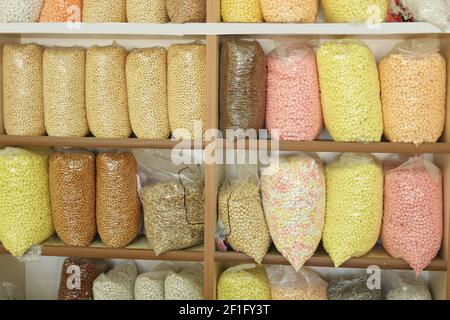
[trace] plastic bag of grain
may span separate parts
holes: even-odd
[[[329,283],[328,290],[328,299],[331,300],[381,300],[382,297],[381,290],[376,288],[372,288],[372,284],[369,275],[363,275],[352,278],[348,280],[345,279],[335,280]]]
[[[318,12],[319,0],[260,0],[261,7],[264,19],[266,22],[275,23],[311,23],[315,22]]]
[[[168,23],[168,17],[166,7],[166,0],[127,0],[126,5],[127,19],[129,23]]]
[[[82,21],[86,23],[118,23],[127,21],[126,10],[126,0],[83,0],[83,10]]]
[[[131,134],[131,128],[128,110],[126,75],[126,64],[127,52],[123,47],[113,45],[111,46],[101,47],[95,46],[88,49],[86,57],[86,104],[88,124],[90,130],[95,137],[106,138],[128,138]]]
[[[432,295],[426,284],[424,278],[415,276],[413,274],[407,273],[402,273],[390,271],[382,271],[382,287],[384,295],[386,300],[418,300],[432,300]]]
[[[123,151],[115,152],[101,152],[97,155],[96,162],[96,212],[97,228],[101,239],[107,246],[117,248],[124,247],[136,238],[140,231],[141,227],[141,211],[137,189],[137,164],[134,156],[130,153]]]
[[[204,179],[202,167],[191,165],[184,165],[178,166],[173,163],[169,154],[165,154],[159,151],[147,150],[136,150],[134,154],[139,165],[139,174],[141,186],[140,197],[143,204],[146,235],[150,245],[157,255],[173,250],[184,249],[202,243],[204,236]]]
[[[164,291],[165,289],[165,300],[204,300],[203,289],[204,278],[203,273],[203,267],[200,265],[198,265],[193,268],[184,270],[178,273],[170,271],[165,280]]]
[[[217,292],[217,300],[272,300],[269,280],[265,268],[254,264],[245,264],[229,268],[222,273],[219,278]]]
[[[325,17],[327,22],[336,23],[352,23],[357,22],[380,23],[386,20],[388,9],[388,4],[389,0],[321,0]]]
[[[415,40],[404,41],[394,48],[387,56],[383,58],[379,66],[381,86],[384,127],[385,136],[392,142],[399,142],[420,144],[426,142],[435,143],[442,134],[445,125],[447,84],[446,77],[446,61],[439,52],[440,40]]]
[[[134,292],[135,300],[165,300],[165,292],[164,290],[165,280],[169,272],[167,271],[155,271],[151,272],[144,273],[138,276],[135,283]]]
[[[371,155],[350,153],[341,155],[326,166],[326,180],[327,194],[325,224],[323,235],[323,245],[333,261],[335,266],[338,267],[352,257],[359,257],[369,252],[377,242],[380,234],[383,210],[383,168],[379,161]]]
[[[43,57],[44,111],[46,129],[49,136],[76,136],[81,137],[86,136],[89,132],[86,115],[85,96],[85,50],[80,48],[69,48],[56,47],[45,49]]]
[[[270,233],[274,243],[279,252],[289,261],[296,271],[300,270],[304,264],[313,256],[321,240],[325,219],[326,188],[324,167],[319,158],[309,156],[305,154],[300,154],[295,156],[274,159],[269,166],[263,169],[261,176],[261,182],[262,200],[265,214]]]
[[[317,54],[317,59],[321,92],[321,96],[325,125],[334,141],[351,142],[380,142],[383,132],[383,122],[381,109],[380,86],[376,61],[370,49],[365,45],[356,41],[341,40],[324,43],[320,47]]]
[[[245,130],[250,129],[258,130],[264,128],[266,97],[266,59],[263,49],[257,41],[249,41],[234,39],[226,39],[222,45],[220,54],[220,129],[225,136],[227,129],[241,129]]]
[[[79,258],[66,258],[62,266],[58,295],[58,300],[93,300],[93,285],[94,281],[100,274],[105,272],[109,269],[109,265],[107,261]]]
[[[96,278],[93,284],[93,290],[94,300],[134,300],[134,286],[137,275],[137,268],[134,262],[130,261],[127,261],[115,267],[107,273],[103,273]]]
[[[81,22],[81,18],[83,6],[83,0],[45,0],[45,1],[40,17],[39,22]]]
[[[272,300],[328,300],[327,289],[329,284],[323,280],[317,272],[307,268],[303,268],[296,272],[291,266],[276,266],[274,265],[266,267],[266,269],[270,283],[271,289]]]
[[[419,157],[414,157],[403,163],[396,162],[386,165],[384,197],[384,212],[381,239],[384,247],[389,254],[396,258],[401,258],[406,260],[413,270],[418,274],[429,265],[436,256],[441,248],[443,233],[443,177],[440,169],[431,162]]]
[[[311,141],[317,138],[321,133],[323,126],[322,108],[320,98],[320,92],[316,58],[313,50],[306,45],[299,43],[290,43],[280,45],[267,56],[267,91],[266,124],[267,128],[273,139],[304,141]]]
[[[260,0],[220,0],[221,8],[221,14],[223,22],[248,23],[252,23],[263,22],[263,17],[260,4]]]
[[[203,133],[205,129],[206,121],[206,45],[197,42],[188,44],[177,44],[171,45],[168,51],[168,99],[169,121],[173,136],[177,139],[194,139],[199,140],[203,139]]]
[[[127,83],[129,112],[132,130],[138,138],[153,139],[167,139],[170,135],[170,131],[167,100],[167,53],[165,49],[161,47],[136,49],[127,56],[126,73]]]
[[[5,130],[8,135],[33,136],[40,136],[45,134],[43,94],[43,74],[42,63],[44,48],[35,44],[6,44],[3,48],[3,109]]]
[[[44,0],[0,0],[0,23],[17,22],[27,23],[38,22],[39,18],[44,2]]]
[[[54,233],[49,192],[48,159],[47,150],[29,149],[30,150],[7,147],[0,151],[0,190],[0,241],[7,250],[15,257],[20,257],[31,247],[44,241]]]
[[[88,246],[93,240],[97,232],[95,216],[95,157],[93,153],[87,151],[65,150],[56,151],[50,156],[49,163],[49,180],[53,221],[56,232],[61,240],[69,246],[74,246],[81,247]]]
[[[255,260],[260,265],[271,244],[271,240],[264,213],[261,201],[260,188],[257,169],[256,166],[248,165],[234,165],[236,172],[223,183],[220,189],[218,199],[218,219],[216,237],[218,242],[222,239],[236,251],[245,253]]]
[[[166,6],[169,18],[172,23],[184,23],[205,22],[206,18],[207,0],[166,0]]]

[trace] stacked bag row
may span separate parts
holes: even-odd
[[[0,22],[26,22],[30,23],[35,22],[65,22],[72,23],[76,22],[95,23],[121,23],[125,22],[136,23],[181,23],[206,22],[206,0],[13,0],[0,0]]]
[[[138,171],[138,162],[132,153],[120,150],[107,152],[101,151],[96,154],[83,150],[56,150],[50,154],[47,150],[7,148],[0,151],[0,177],[3,182],[0,188],[0,241],[13,256],[20,257],[31,247],[41,243],[56,233],[66,245],[74,247],[85,247],[90,245],[97,234],[107,247],[118,248],[125,247],[140,235],[143,223],[150,246],[158,255],[171,250],[183,249],[203,242],[204,228],[204,186],[202,172],[197,170],[190,174],[181,172],[177,166],[156,161],[142,162],[142,156],[137,156],[140,161]],[[144,214],[142,212],[139,194],[142,201]],[[156,164],[161,166],[152,169]]]
[[[423,278],[414,276],[408,273],[395,273],[391,271],[383,271],[380,281],[381,287],[371,286],[372,281],[368,275],[337,279],[327,283],[317,272],[307,268],[303,268],[298,271],[289,266],[262,266],[251,264],[245,264],[232,267],[225,270],[220,276],[218,281],[217,296],[218,300],[384,300],[432,300],[432,296]]]
[[[370,252],[380,239],[384,248],[391,256],[405,260],[417,274],[427,267],[436,256],[441,248],[443,233],[443,180],[441,170],[431,162],[419,157],[388,160],[384,166],[375,156],[364,154],[342,154],[325,166],[318,157],[301,154],[273,160],[271,164],[263,168],[259,179],[257,171],[239,170],[238,179],[229,179],[223,183],[219,193],[218,208],[218,221],[216,235],[219,250],[231,249],[245,253],[261,264],[272,242],[297,272],[313,256],[321,242],[337,268],[353,257],[360,257]]]
[[[132,261],[126,261],[112,268],[107,261],[79,258],[66,258],[62,266],[58,296],[58,300],[203,300],[203,268],[200,264],[188,269],[180,270],[175,266],[158,265],[154,271],[139,274],[136,264]]]
[[[221,47],[220,94],[220,128],[226,137],[230,134],[227,130],[247,129],[260,130],[266,127],[273,138],[279,140],[312,141],[321,134],[324,123],[333,140],[344,142],[380,142],[383,135],[390,141],[416,144],[436,142],[441,136],[445,125],[447,84],[446,61],[439,52],[440,40],[408,40],[399,44],[386,56],[382,59],[378,67],[371,50],[362,42],[350,40],[340,40],[323,43],[318,49],[316,55],[311,47],[301,43],[282,44],[266,57],[259,42],[234,39],[226,39]]]
[[[135,49],[129,53],[122,47],[116,45],[101,47],[96,46],[86,49],[73,47],[69,48],[56,47],[47,48],[34,44],[6,44],[3,48],[3,107],[5,132],[9,135],[32,136],[84,137],[91,133],[98,138],[128,138],[133,132],[138,138],[155,139],[165,139],[171,136],[178,138],[201,139],[206,122],[206,45],[199,43],[174,44],[167,50],[161,47]]]

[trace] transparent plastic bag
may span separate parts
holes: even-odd
[[[86,56],[86,103],[87,117],[90,130],[95,137],[104,138],[128,138],[131,134],[131,128],[128,110],[126,72],[126,63],[127,51],[119,46],[113,45],[102,47],[94,46],[88,49]]]
[[[96,162],[96,216],[98,232],[102,240],[107,246],[117,248],[125,247],[137,237],[141,229],[142,219],[141,211],[137,189],[137,164],[135,158],[131,153],[123,151],[115,152],[102,152],[97,155]]]
[[[43,74],[42,63],[44,48],[36,44],[5,44],[3,48],[3,109],[5,130],[8,135],[33,136],[41,136],[45,134],[43,91]]]
[[[133,261],[127,261],[115,267],[107,273],[103,273],[96,278],[93,285],[93,290],[94,300],[134,300],[134,286],[137,275],[137,268]]]
[[[109,269],[109,262],[102,260],[98,260],[79,258],[66,258],[62,266],[58,295],[58,300],[93,300],[93,284],[95,279],[101,274],[105,272]]]
[[[432,300],[432,296],[430,291],[423,278],[421,277],[416,277],[409,273],[399,273],[391,271],[383,271],[382,276],[382,286],[384,295],[386,300]]]
[[[166,6],[169,18],[172,23],[184,23],[205,22],[206,20],[207,0],[166,0]]]
[[[260,0],[261,7],[265,22],[276,23],[311,23],[315,22],[318,12],[319,0]]]
[[[127,19],[129,23],[168,23],[168,17],[166,7],[166,0],[127,0],[126,5]]]
[[[381,239],[384,247],[389,254],[396,258],[405,259],[418,275],[436,256],[441,248],[443,233],[443,177],[440,169],[429,161],[419,157],[414,157],[400,165],[399,163],[387,165],[385,176],[384,211]]]
[[[126,0],[83,0],[83,12],[82,21],[86,23],[115,23],[126,22]]]
[[[7,23],[11,22],[24,23],[33,23],[38,21],[45,0],[0,0],[0,23]]]
[[[45,0],[44,6],[40,15],[39,22],[81,22],[81,18],[83,6],[83,0]]]
[[[225,136],[227,129],[241,129],[245,130],[250,129],[259,130],[264,127],[265,117],[266,95],[266,61],[265,54],[260,44],[256,41],[249,41],[234,39],[225,39],[220,52],[220,129]]]
[[[48,150],[30,149],[23,149],[7,147],[0,151],[0,191],[0,241],[6,249],[15,257],[20,257],[30,248],[48,239],[54,232],[49,192],[48,173]]]
[[[246,23],[252,23],[263,22],[263,16],[260,4],[260,0],[220,0],[221,10],[221,14],[223,22]]]
[[[303,268],[296,272],[291,266],[277,266],[273,265],[266,267],[266,269],[270,283],[271,289],[272,300],[328,300],[327,291],[328,283],[323,280],[317,272],[307,268]]]
[[[95,209],[95,157],[93,153],[87,151],[65,150],[58,150],[51,155],[49,161],[49,181],[53,221],[56,232],[61,240],[69,246],[85,247],[91,244],[97,232],[96,226]]]
[[[378,240],[381,228],[383,209],[383,168],[379,161],[371,155],[350,153],[341,155],[326,166],[326,177],[327,195],[325,225],[322,239],[324,247],[337,267],[352,257],[359,257],[370,251]]]
[[[13,300],[25,300],[25,298],[23,292],[15,285],[11,283],[7,282],[0,282],[0,301]]]
[[[323,0],[321,1],[326,21],[330,23],[342,23],[367,22],[373,19],[380,23],[386,20],[388,9],[388,0]]]
[[[334,140],[344,142],[380,142],[383,132],[383,124],[381,108],[380,87],[377,65],[374,56],[367,46],[359,42],[344,40],[323,43],[317,53],[317,59],[320,83],[322,103],[325,125]]]
[[[82,137],[86,136],[89,132],[86,114],[85,95],[85,66],[86,54],[84,49],[78,48],[68,48],[57,47],[53,48],[46,48],[43,57],[43,82],[44,88],[43,92],[44,102],[45,127],[49,136],[73,136]]]
[[[170,135],[170,131],[167,100],[167,53],[164,47],[155,47],[154,48],[136,49],[131,52],[127,57],[126,72],[128,96],[128,103],[131,126],[135,134],[138,138],[153,139],[167,139]]]
[[[201,166],[185,165],[178,166],[172,163],[170,157],[158,151],[136,150],[134,153],[139,165],[139,175],[141,183],[140,197],[143,204],[146,235],[150,245],[157,255],[174,250],[182,249],[202,243],[204,238],[204,179]]]
[[[387,22],[414,22],[414,18],[409,10],[403,4],[401,0],[390,0],[388,8]]]
[[[167,271],[152,271],[154,272],[149,272],[139,275],[136,280],[134,290],[135,300],[165,300],[165,293],[164,288],[165,280],[169,272]]]
[[[265,269],[261,266],[253,264],[245,264],[229,268],[221,274],[218,281],[217,296],[217,300],[271,300],[271,290],[269,280]]]
[[[204,278],[203,273],[203,268],[201,265],[197,265],[193,268],[187,269],[177,273],[170,271],[165,280],[164,291],[165,289],[165,300],[204,300],[203,289]]]
[[[230,178],[223,183],[219,191],[218,203],[218,219],[216,235],[216,241],[219,242],[223,241],[228,244],[236,251],[245,253],[255,260],[260,265],[271,244],[271,239],[265,218],[260,195],[260,188],[257,169],[250,165],[237,166],[236,178]]]
[[[195,42],[186,44],[175,44],[171,45],[168,51],[168,99],[169,121],[173,136],[177,139],[199,140],[203,140],[203,134],[206,129],[206,80],[207,76],[206,69],[206,45]]]
[[[320,92],[316,58],[313,50],[306,45],[299,43],[290,43],[280,45],[267,56],[267,91],[266,124],[267,128],[273,139],[301,141],[311,141],[317,138],[321,133],[323,126],[322,108],[320,98]]]
[[[323,165],[319,158],[309,156],[305,154],[300,154],[295,156],[280,158],[263,170],[271,170],[270,174],[261,173],[261,181],[262,201],[270,234],[277,249],[289,261],[296,271],[300,270],[304,263],[313,256],[322,238],[322,234],[325,221],[325,211],[326,195],[325,174]]]
[[[408,10],[414,18],[415,21],[423,22],[427,22],[432,24],[444,31],[448,25],[448,18],[450,14],[450,10],[448,2],[445,0],[401,0],[401,4],[408,9]]]
[[[329,283],[328,290],[328,299],[331,300],[381,300],[382,298],[381,290],[374,288],[370,288],[370,280],[368,275],[364,275],[362,276],[358,276],[348,280],[342,279],[333,281]]]
[[[444,129],[446,110],[446,93],[447,89],[446,72],[446,62],[444,58],[439,52],[440,40],[421,40],[415,39],[402,42],[391,51],[389,55],[383,58],[379,66],[385,136],[392,142],[399,142],[419,144],[426,142],[433,143],[439,139]]]

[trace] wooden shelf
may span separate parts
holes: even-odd
[[[52,239],[45,242],[41,245],[42,249],[42,256],[63,257],[81,257],[88,258],[111,259],[149,260],[174,261],[186,261],[203,262],[204,256],[203,246],[198,246],[184,250],[173,251],[157,256],[149,246],[146,237],[140,237],[125,248],[115,249],[117,248],[108,248],[99,240],[94,241],[92,245],[88,247],[68,247],[60,239]],[[9,254],[4,247],[0,245],[0,254]]]
[[[340,268],[366,268],[373,265],[377,266],[382,269],[407,270],[411,270],[410,266],[402,259],[393,258],[389,255],[380,247],[376,247],[369,253],[364,256],[357,258],[353,258],[343,264]],[[254,263],[254,260],[245,254],[231,251],[227,252],[223,252],[215,251],[215,260],[219,262],[236,263]],[[335,267],[330,257],[327,255],[323,249],[319,249],[316,253],[304,266],[323,267]],[[263,261],[263,264],[278,265],[288,265],[289,263],[284,257],[275,250],[268,252]],[[447,271],[447,264],[445,260],[441,258],[435,258],[432,262],[426,269],[428,271]]]
[[[32,137],[0,135],[0,146],[28,146],[51,147],[65,147],[88,148],[137,148],[160,149],[172,149],[175,147],[197,149],[204,149],[209,142],[201,141],[177,141],[169,139],[161,140],[139,139],[135,138],[117,139],[111,139],[87,137],[80,138],[78,137],[50,137],[48,136]]]

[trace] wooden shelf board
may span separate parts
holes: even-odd
[[[25,146],[54,147],[65,147],[88,148],[137,148],[160,149],[172,149],[175,147],[197,149],[204,149],[209,142],[203,141],[182,141],[182,142],[169,139],[157,140],[132,138],[118,139],[111,139],[88,137],[51,137],[47,136],[31,137],[0,135],[0,146]]]
[[[157,256],[150,247],[145,237],[140,237],[125,248],[108,248],[99,240],[94,241],[89,247],[68,247],[60,239],[51,239],[45,242],[41,245],[42,249],[42,256],[61,257],[81,257],[88,258],[111,259],[147,260],[176,261],[186,261],[203,262],[204,256],[203,246],[198,246],[184,250],[173,251]],[[0,245],[0,254],[9,254],[4,247]]]
[[[357,258],[353,258],[339,267],[342,268],[366,268],[373,265],[377,266],[382,269],[403,270],[411,270],[410,266],[403,260],[390,257],[381,247],[376,247],[369,253],[362,257]],[[217,262],[238,263],[254,263],[254,260],[245,254],[231,251],[227,252],[221,252],[215,251],[215,259]],[[321,267],[335,267],[331,259],[325,252],[323,249],[319,249],[316,253],[304,266]],[[277,265],[289,265],[289,262],[280,254],[275,250],[271,250],[265,257],[262,264]],[[445,260],[441,258],[435,258],[426,269],[428,271],[447,271],[447,264]]]

